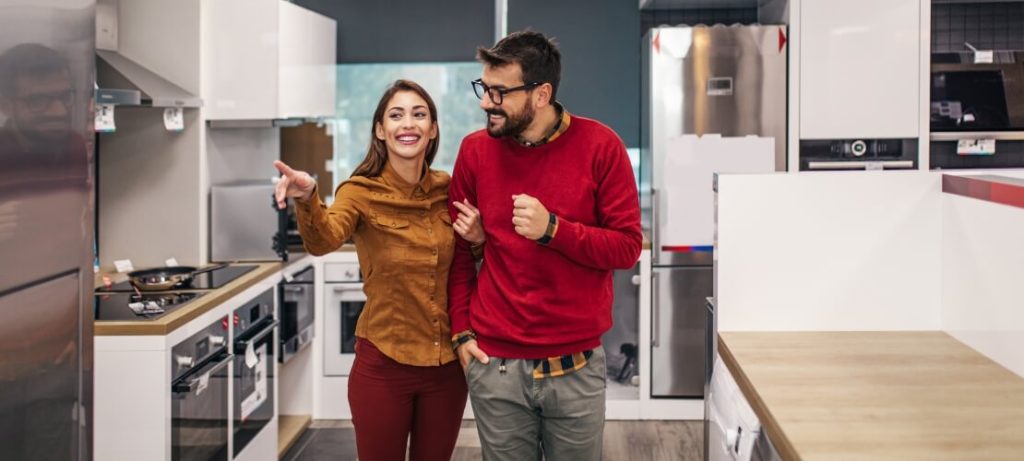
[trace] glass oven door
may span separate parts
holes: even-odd
[[[324,376],[348,376],[355,359],[355,329],[360,314],[365,305],[366,299],[362,283],[347,282],[349,283],[333,283],[325,285],[324,354]]]
[[[312,331],[314,320],[314,306],[313,283],[281,283],[282,297],[279,318],[281,322],[280,337],[281,353],[279,359],[282,363],[286,362],[295,354],[311,342],[313,336]]]
[[[228,460],[228,382],[229,376],[227,366],[232,360],[233,356],[224,351],[199,368],[181,377],[172,384],[172,461],[199,461]]]
[[[235,357],[234,424],[234,455],[237,457],[250,441],[255,438],[274,416],[274,361],[273,332],[278,322],[268,318],[244,333],[234,344]]]

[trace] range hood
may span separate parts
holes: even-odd
[[[201,99],[128,58],[115,51],[97,49],[96,76],[98,88],[96,96],[98,104],[132,105],[152,107],[170,107],[197,108],[202,106]]]

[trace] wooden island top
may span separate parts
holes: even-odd
[[[780,454],[787,460],[1024,460],[1024,379],[941,331],[921,332],[723,332],[719,334],[719,353]]]

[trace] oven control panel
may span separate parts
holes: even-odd
[[[227,316],[221,320],[211,324],[173,347],[171,353],[171,366],[172,380],[179,378],[190,370],[221,350],[225,345],[227,334]]]
[[[893,169],[916,169],[918,163],[917,148],[917,139],[866,139],[800,140],[800,171],[817,170],[870,170]]]

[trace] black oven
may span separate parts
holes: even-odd
[[[281,323],[279,335],[280,347],[279,361],[284,364],[296,354],[310,344],[314,336],[314,286],[315,270],[311,264],[291,275],[279,284],[279,310],[278,317]]]
[[[229,406],[228,381],[230,376],[228,369],[233,357],[226,348],[227,328],[227,317],[205,328],[172,348],[171,377],[171,398],[172,428],[171,459],[175,461],[199,461],[228,460],[228,436]]]
[[[236,458],[242,451],[274,417],[274,330],[278,323],[274,318],[274,288],[267,290],[234,311],[235,334],[233,344],[233,351],[235,356],[234,377],[234,454]]]
[[[937,53],[932,55],[930,105],[930,126],[932,132],[960,132],[981,131],[988,132],[1011,131],[1024,131],[1024,52],[999,51],[994,53],[990,62],[975,63],[976,54],[972,52],[954,53]]]

